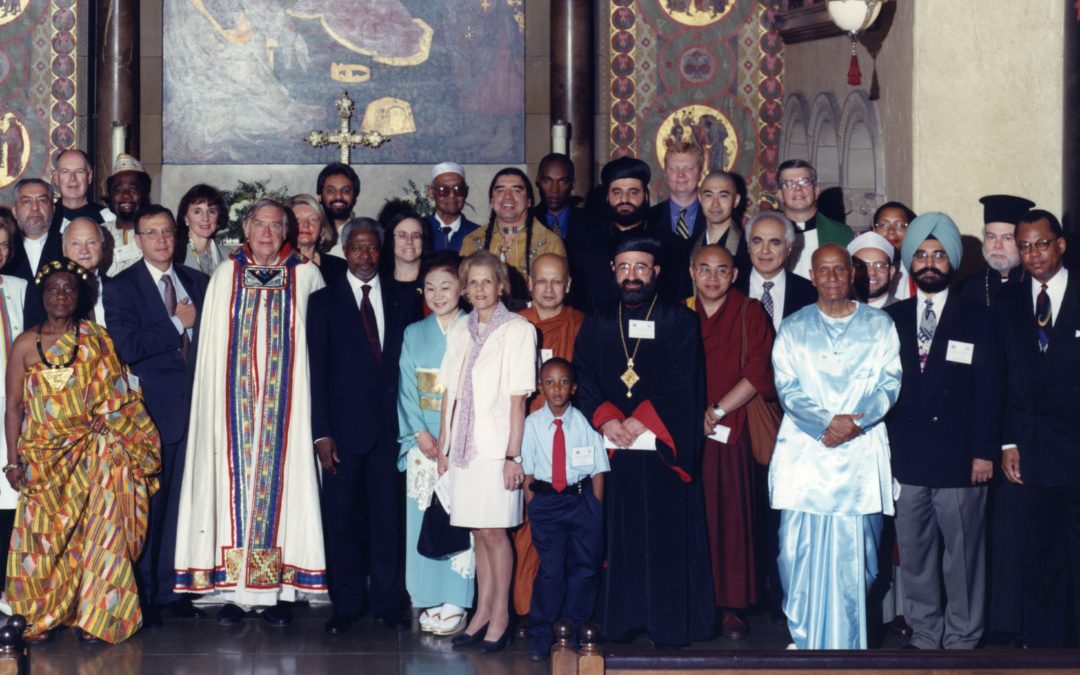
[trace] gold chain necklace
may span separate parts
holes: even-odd
[[[627,388],[626,398],[632,398],[632,389],[635,384],[640,381],[640,376],[634,371],[634,360],[640,346],[642,338],[638,338],[632,355],[630,354],[627,346],[623,328],[622,313],[622,308],[623,304],[620,300],[618,307],[618,319],[620,338],[623,351],[627,361],[627,369],[620,377]],[[654,295],[644,321],[648,321],[656,303],[657,295]]]

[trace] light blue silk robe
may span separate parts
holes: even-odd
[[[824,316],[815,304],[807,307],[784,320],[774,346],[773,360],[778,396],[785,411],[768,477],[772,508],[781,509],[779,568],[790,633],[797,649],[844,649],[867,648],[866,594],[877,574],[877,551],[883,514],[894,513],[888,440],[883,418],[898,397],[902,373],[896,329],[887,313],[858,303],[854,314],[838,319]],[[862,413],[858,423],[865,433],[837,448],[828,448],[820,441],[834,414]]]
[[[437,473],[436,462],[422,455],[417,448],[415,433],[426,430],[437,439],[440,431],[440,415],[443,393],[436,380],[446,347],[446,337],[435,315],[431,315],[406,327],[401,353],[398,410],[400,451],[398,469],[406,472],[406,585],[414,607],[423,608],[449,603],[467,608],[473,604],[475,581],[475,557],[471,548],[442,561],[420,556],[416,548],[424,512],[428,505]],[[455,320],[459,320],[466,315],[460,311]]]

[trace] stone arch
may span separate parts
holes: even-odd
[[[844,191],[845,209],[849,215],[848,224],[857,229],[868,229],[874,209],[885,201],[885,169],[881,130],[875,104],[864,91],[855,91],[846,98],[840,118],[839,132],[841,168],[840,183]]]
[[[830,92],[823,92],[816,97],[811,107],[809,125],[811,144],[811,155],[809,159],[817,171],[818,183],[823,189],[841,185],[841,166],[842,158],[839,125],[841,116],[836,96]]]
[[[782,135],[780,161],[795,158],[802,158],[809,161],[811,154],[811,140],[808,122],[810,118],[810,107],[806,97],[797,93],[789,96],[784,104],[784,115],[781,127]]]

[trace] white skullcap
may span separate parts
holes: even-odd
[[[451,162],[445,162],[435,165],[432,170],[431,178],[432,182],[438,176],[447,173],[453,173],[465,178],[465,172],[463,167],[458,163],[450,161]]]
[[[895,251],[894,247],[890,242],[880,235],[871,231],[862,234],[855,238],[848,244],[847,249],[850,255],[854,256],[857,251],[867,248],[872,248],[877,249],[885,253],[890,262],[894,259]]]

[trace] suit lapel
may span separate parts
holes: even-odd
[[[160,293],[149,271],[143,261],[138,261],[137,266],[137,284],[142,304],[147,307],[154,322],[171,322]]]
[[[919,365],[918,356],[917,338],[914,311],[899,311],[894,318],[895,327],[899,336],[901,361],[903,374],[917,373]],[[917,304],[913,303],[916,308]]]
[[[1080,282],[1075,281],[1070,274],[1057,318],[1055,318],[1048,348],[1044,360],[1044,364],[1053,365],[1059,357],[1069,352],[1068,343],[1080,339],[1075,336],[1080,328]]]

